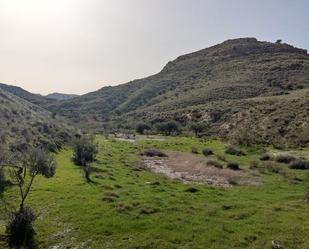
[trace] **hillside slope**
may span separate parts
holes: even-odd
[[[122,116],[116,117],[112,121],[114,127],[118,124],[132,124],[137,120],[142,120],[147,123],[157,123],[171,120],[175,120],[184,125],[184,126],[198,122],[208,125],[207,134],[221,137],[237,143],[248,145],[252,143],[264,143],[271,144],[282,147],[290,146],[297,147],[304,147],[309,146],[309,89],[292,91],[288,94],[275,96],[261,97],[242,99],[215,101],[201,105],[163,112],[157,112],[146,108],[137,112],[132,112]]]
[[[243,38],[227,41],[215,46],[193,53],[181,56],[174,61],[168,63],[160,73],[149,77],[113,87],[105,87],[95,92],[63,102],[50,105],[49,108],[77,121],[90,121],[94,118],[101,121],[106,121],[115,116],[150,107],[156,111],[162,111],[173,110],[208,103],[212,101],[231,99],[243,99],[252,97],[272,95],[279,95],[289,91],[309,87],[309,56],[306,50],[295,48],[289,45],[258,41],[254,38]]]
[[[52,117],[51,113],[33,104],[10,93],[4,91],[0,89],[0,138],[1,144],[6,144],[11,146],[16,149],[22,149],[30,144],[44,146],[51,150],[55,150],[62,146],[62,144],[69,140],[73,129],[62,122]]]
[[[25,90],[20,87],[10,85],[6,84],[0,83],[0,89],[4,90],[4,91],[12,94],[18,97],[36,105],[42,106],[46,106],[51,104],[56,101],[55,100],[49,99],[39,94],[37,94],[31,93]]]

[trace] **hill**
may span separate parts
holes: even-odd
[[[52,93],[45,96],[45,97],[49,99],[62,100],[66,100],[74,98],[78,96],[79,95],[71,94],[56,93]]]
[[[63,121],[52,117],[52,114],[44,109],[12,94],[0,89],[0,136],[1,144],[5,144],[9,145],[14,149],[22,149],[30,144],[35,145],[44,146],[53,151],[57,150],[66,142],[71,138],[72,128],[64,124]]]
[[[166,119],[166,117],[171,117],[170,113],[183,113],[183,109],[205,109],[217,106],[220,111],[216,111],[213,118],[206,119],[209,125],[215,127],[218,120],[230,122],[226,117],[227,113],[235,114],[244,110],[244,103],[251,103],[250,99],[260,97],[259,108],[269,108],[270,102],[263,99],[268,96],[283,96],[282,99],[290,98],[285,95],[309,87],[309,56],[306,50],[297,48],[287,44],[264,42],[259,41],[254,38],[242,38],[226,41],[218,45],[189,54],[181,56],[166,65],[160,73],[149,77],[113,87],[105,87],[99,90],[73,99],[48,105],[49,109],[71,119],[83,126],[100,129],[109,129],[113,127],[128,129],[134,128],[137,122],[143,120],[153,125]],[[271,101],[277,101],[278,112],[283,113],[280,118],[284,122],[290,122],[290,112],[296,103],[292,101],[286,111],[281,108],[281,98],[275,98]],[[187,126],[190,120],[180,119],[183,126]],[[263,117],[268,118],[274,114],[265,112]],[[255,120],[253,113],[248,119],[248,123]],[[264,130],[266,135],[261,134],[258,136],[269,137],[268,130]],[[299,94],[301,99],[296,101],[303,103],[303,94]],[[258,127],[259,122],[252,123]],[[288,130],[285,135],[290,134]],[[256,131],[261,130],[256,127]],[[220,130],[220,134],[225,133]]]
[[[36,105],[45,106],[50,104],[54,102],[56,100],[49,99],[39,94],[37,94],[31,93],[27,91],[20,87],[0,83],[0,89],[1,89],[18,97]]]

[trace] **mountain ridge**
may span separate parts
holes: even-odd
[[[193,122],[203,122],[209,127],[208,132],[229,139],[236,136],[232,131],[226,132],[223,128],[236,121],[234,114],[247,112],[243,107],[247,104],[253,106],[252,112],[257,116],[261,117],[256,109],[266,110],[272,107],[267,97],[275,99],[275,106],[280,109],[280,105],[286,107],[286,111],[278,110],[277,115],[281,115],[284,122],[293,124],[280,140],[276,138],[277,129],[261,130],[258,126],[262,124],[252,115],[247,115],[248,122],[243,122],[237,121],[239,127],[234,127],[235,130],[249,129],[248,123],[252,122],[254,127],[249,128],[256,133],[259,142],[271,143],[274,139],[279,143],[289,143],[287,138],[291,136],[297,137],[294,139],[290,139],[293,146],[298,143],[302,146],[309,145],[308,140],[303,141],[293,130],[298,127],[297,123],[307,123],[307,109],[300,110],[299,117],[294,117],[295,121],[291,122],[290,112],[292,107],[303,106],[306,101],[307,95],[306,91],[309,87],[309,57],[307,50],[294,47],[291,45],[279,42],[274,43],[259,41],[255,38],[240,38],[226,41],[217,45],[178,57],[173,61],[167,63],[159,73],[142,79],[138,79],[121,85],[104,87],[96,91],[67,100],[46,102],[37,101],[37,104],[50,111],[68,119],[77,126],[98,131],[117,130],[122,129],[133,130],[138,122],[148,122],[153,128],[158,123],[171,120],[177,120],[185,130]],[[193,119],[184,118],[190,109],[202,115],[209,116],[207,120],[199,118]],[[263,118],[267,120],[269,126],[277,126],[276,122],[272,121],[272,113],[266,112]],[[290,106],[285,106],[284,102],[288,102]],[[297,134],[303,134],[303,129]],[[283,96],[278,98],[273,96]]]

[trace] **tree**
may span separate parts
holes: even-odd
[[[163,133],[167,135],[171,135],[173,133],[180,133],[180,131],[179,124],[177,122],[173,121],[169,121],[167,122],[161,123],[157,125],[157,129],[158,131]]]
[[[53,157],[46,152],[41,149],[35,148],[31,148],[28,152],[23,154],[21,157],[21,162],[17,167],[16,165],[11,167],[12,178],[15,184],[18,186],[21,199],[19,209],[23,210],[25,202],[29,194],[35,179],[39,174],[47,178],[53,177],[56,171],[56,163]]]
[[[80,166],[83,170],[87,181],[91,181],[90,176],[92,172],[92,167],[91,169],[90,163],[94,162],[96,160],[96,156],[98,151],[97,149],[97,145],[94,140],[94,136],[84,136],[75,140],[73,147],[73,161],[76,165]]]
[[[11,217],[6,229],[8,236],[8,240],[10,248],[27,248],[31,249],[36,248],[34,238],[35,232],[32,225],[36,218],[36,217],[33,211],[30,207],[24,207],[25,202],[30,193],[32,187],[36,176],[41,175],[47,178],[53,177],[56,171],[56,163],[54,158],[41,149],[32,148],[27,152],[18,157],[16,153],[15,161],[16,163],[10,166],[11,170],[13,183],[19,187],[20,202],[18,211],[12,212]]]
[[[202,123],[195,123],[190,126],[190,130],[194,132],[196,137],[198,137],[198,134],[206,130],[206,125]]]
[[[137,124],[136,128],[136,132],[141,133],[139,134],[144,134],[144,132],[151,129],[151,127],[145,123],[140,123],[138,124]]]

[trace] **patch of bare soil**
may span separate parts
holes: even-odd
[[[174,152],[165,152],[169,156],[165,158],[158,158],[143,157],[143,163],[144,167],[145,167],[153,172],[163,174],[172,179],[177,179],[182,181],[186,183],[194,182],[211,185],[218,186],[228,187],[235,184],[247,184],[250,182],[242,180],[246,175],[243,171],[239,170],[238,171],[227,169],[222,169],[207,165],[207,159],[190,153]]]

